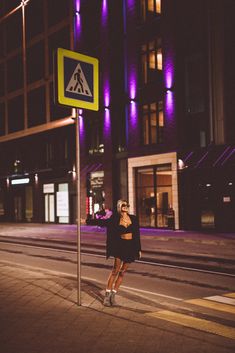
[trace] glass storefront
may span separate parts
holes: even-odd
[[[47,223],[52,223],[56,222],[61,223],[69,223],[69,187],[68,183],[61,183],[57,184],[51,183],[49,184],[43,184],[44,204],[44,221]]]
[[[146,167],[136,168],[136,198],[137,212],[141,226],[146,227],[154,227],[165,228],[172,227],[173,216],[172,201],[172,177],[171,164],[164,164],[166,165],[161,165]]]
[[[87,202],[87,217],[90,218],[94,218],[96,213],[104,209],[105,207],[105,203],[104,182],[104,171],[97,171],[95,172],[91,172],[87,177],[87,193],[88,197]]]

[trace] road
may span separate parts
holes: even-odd
[[[235,276],[231,274],[222,274],[200,270],[179,268],[176,266],[168,266],[164,264],[149,263],[146,261],[140,261],[131,265],[122,287],[122,291],[127,292],[131,292],[138,296],[140,301],[150,302],[158,308],[160,307],[165,310],[177,309],[181,313],[190,309],[190,315],[212,315],[216,315],[216,323],[228,323],[233,326],[235,325],[234,320],[235,307],[231,307],[231,312],[228,310],[222,311],[213,310],[213,304],[216,300],[223,301],[224,309],[226,309],[226,305],[235,304],[235,300],[227,296],[235,291]],[[37,269],[47,269],[71,276],[76,278],[77,269],[76,260],[76,249],[67,250],[54,248],[47,246],[47,242],[36,244],[32,240],[30,245],[11,243],[1,243],[0,248],[1,261],[10,262],[27,266]],[[112,260],[106,260],[104,255],[82,253],[82,280],[96,283],[101,289],[105,287],[105,283],[112,266]],[[191,305],[201,301],[203,298],[209,298],[208,307]]]
[[[166,333],[165,340],[168,336],[167,332],[181,332],[181,327],[185,330],[183,335],[187,351],[195,351],[197,346],[203,346],[203,352],[213,353],[233,352],[235,344],[235,285],[234,262],[232,255],[232,243],[230,238],[228,244],[222,239],[214,240],[201,245],[193,239],[189,242],[177,241],[172,245],[173,241],[166,243],[173,246],[170,250],[162,243],[166,244],[165,240],[154,239],[158,249],[152,248],[153,240],[146,236],[144,256],[142,260],[131,265],[120,291],[118,298],[120,309],[117,313],[117,318],[122,316],[125,323],[127,312],[132,307],[140,307],[134,311],[140,320],[146,320],[146,314],[150,320],[156,320],[157,327],[164,327]],[[39,238],[37,229],[36,235],[29,236],[22,232],[13,237],[11,233],[0,237],[0,263],[14,267],[20,272],[21,266],[34,273],[51,273],[58,278],[67,279],[69,288],[77,289],[77,256],[74,236],[70,239],[63,237],[58,238],[58,233],[54,236],[46,236],[44,231]],[[99,233],[87,236],[83,234],[82,247],[82,284],[92,289],[95,298],[92,304],[95,310],[103,311],[101,303],[107,278],[112,266],[112,259],[106,260],[104,253],[104,235]],[[218,249],[216,242],[219,242],[224,251],[222,256]],[[187,254],[180,250],[187,245]],[[164,251],[158,251],[160,242]],[[156,328],[156,341],[160,331]],[[193,336],[193,347],[189,345]],[[215,253],[221,257],[215,257]],[[175,244],[179,244],[178,249]]]

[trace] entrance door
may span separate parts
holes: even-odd
[[[149,168],[137,169],[137,190],[136,188],[137,194],[137,211],[139,219],[140,225],[145,227],[155,227],[156,220],[156,207],[155,196],[154,177],[153,168],[151,167]]]
[[[14,217],[16,222],[24,221],[23,220],[23,213],[22,200],[22,196],[15,196],[14,199]]]
[[[158,167],[155,169],[156,179],[156,194],[157,222],[157,227],[164,228],[168,227],[169,226],[168,221],[169,221],[169,217],[172,216],[172,211],[171,213],[172,207],[172,173],[168,166],[161,166],[163,167]]]
[[[172,219],[171,221],[171,225],[169,221],[172,216],[172,173],[170,163],[165,165],[154,166],[143,168],[137,168],[136,173],[136,198],[137,212],[139,219],[140,225],[144,227],[156,227],[163,228],[172,227]]]
[[[49,222],[55,222],[55,199],[54,194],[45,194],[44,197],[45,215],[45,222],[51,223]]]

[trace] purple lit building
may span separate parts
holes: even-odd
[[[128,198],[132,211],[138,215],[141,226],[161,228],[235,230],[235,177],[233,172],[235,161],[235,132],[233,120],[235,113],[234,86],[235,78],[233,36],[235,27],[232,15],[235,9],[234,0],[225,0],[221,3],[208,0],[117,0],[48,0],[10,1],[4,0],[0,12],[0,221],[17,221],[63,223],[75,223],[76,216],[75,128],[72,109],[56,105],[53,96],[53,51],[60,47],[99,58],[99,112],[79,110],[81,168],[81,215],[83,223],[95,217],[95,213],[103,208],[115,208],[118,198]],[[17,32],[11,28],[20,28]]]

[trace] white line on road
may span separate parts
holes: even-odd
[[[206,297],[203,299],[205,299],[218,302],[227,304],[235,306],[235,299],[230,298],[217,295],[217,296]]]
[[[62,275],[72,277],[73,279],[77,279],[77,275],[75,275],[68,273],[59,271],[51,270],[45,268],[18,263],[4,260],[0,260],[0,263],[4,263],[10,265],[25,267],[30,270],[45,271],[54,275]],[[179,301],[183,301],[184,299],[166,295],[154,292],[148,291],[126,286],[122,286],[120,289],[125,291],[130,292],[133,294],[139,293],[138,295],[145,298],[146,300],[146,295],[151,295],[175,300]],[[91,277],[83,276],[81,276],[83,280],[89,281],[101,284],[104,286],[104,282]],[[145,294],[145,296],[142,295]]]

